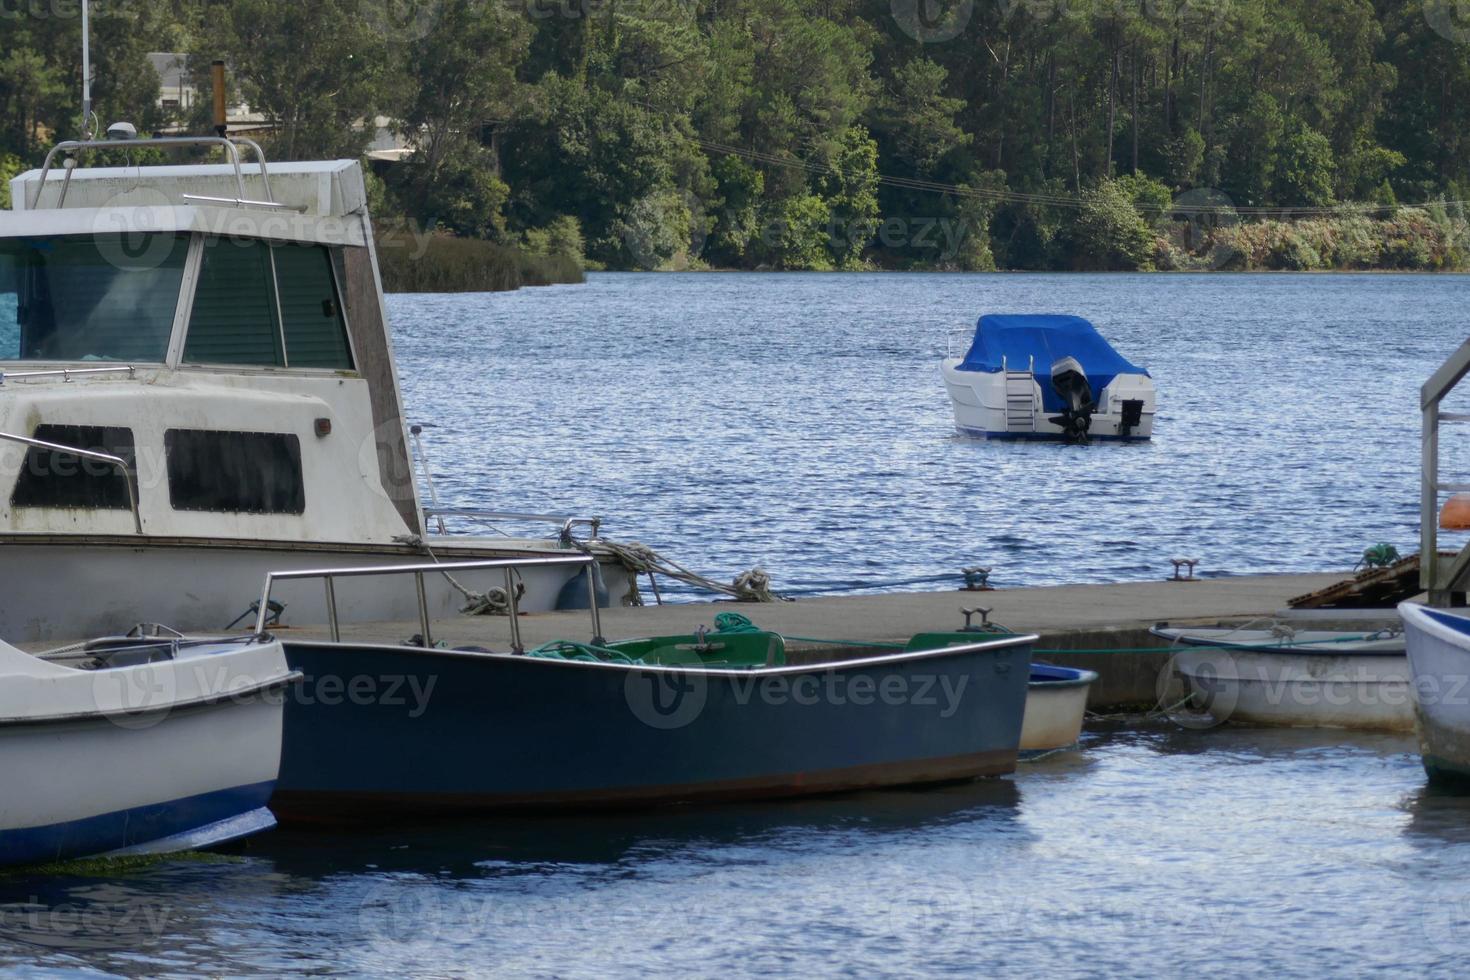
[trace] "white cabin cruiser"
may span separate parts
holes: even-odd
[[[281,644],[266,636],[191,641],[178,636],[138,635],[97,641],[42,659],[0,641],[0,867],[85,857],[164,853],[219,845],[276,825],[267,805],[278,779],[282,748],[284,689],[301,676],[289,669]]]
[[[947,358],[940,369],[953,404],[958,429],[968,435],[1011,440],[1036,439],[1083,443],[1094,439],[1136,441],[1151,439],[1157,404],[1156,388],[1150,375],[1115,351],[1089,321],[1073,316],[1033,315],[988,315],[980,318],[969,353],[963,358]]]
[[[629,586],[626,569],[598,549],[597,521],[562,515],[497,515],[558,522],[561,537],[506,538],[446,535],[442,517],[422,506],[416,489],[360,165],[348,160],[268,165],[250,140],[212,137],[62,143],[41,168],[12,180],[12,211],[0,213],[0,633],[25,643],[113,633],[142,618],[192,632],[222,630],[248,610],[266,572],[389,562],[459,561],[588,550],[600,556],[601,591],[617,603]],[[334,597],[343,619],[407,619],[423,604],[436,616],[513,587],[522,611],[552,610],[563,595],[586,597],[564,568],[532,569],[515,585],[430,576],[420,602],[366,582]],[[75,165],[97,149],[223,151],[226,164],[96,168]],[[290,595],[290,622],[324,622],[326,600],[318,593]],[[593,541],[573,541],[572,529],[589,524]],[[240,149],[252,150],[258,163],[241,163]]]

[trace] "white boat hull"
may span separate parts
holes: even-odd
[[[1399,654],[1341,654],[1184,648],[1178,650],[1172,664],[1195,708],[1206,710],[1215,721],[1271,726],[1357,729],[1402,732],[1412,731],[1414,723],[1413,694],[1407,658]]]
[[[1063,439],[1067,434],[1049,418],[1059,413],[1045,410],[1041,386],[1033,377],[1001,372],[964,371],[959,369],[963,359],[950,357],[941,364],[941,373],[952,402],[957,429],[967,435],[998,439]],[[1156,384],[1147,375],[1120,375],[1097,396],[1098,409],[1092,417],[1090,439],[1144,441],[1152,438],[1157,402]],[[1124,430],[1123,403],[1130,400],[1144,402],[1138,425]]]
[[[123,668],[85,671],[39,662],[9,647],[0,647],[0,823],[0,867],[121,852],[142,853],[218,843],[274,824],[266,808],[280,769],[285,685],[293,678],[279,643],[232,645],[225,652]]]
[[[1400,606],[1408,641],[1408,659],[1412,673],[1415,698],[1416,729],[1424,766],[1432,780],[1462,784],[1470,783],[1470,636],[1448,624],[1464,618],[1405,604]]]
[[[1076,671],[1077,679],[1039,679],[1035,671],[1029,685],[1019,749],[1024,757],[1033,757],[1069,748],[1078,744],[1084,723],[1091,685],[1097,680],[1098,674],[1088,671]]]
[[[16,534],[0,539],[0,635],[16,643],[68,642],[84,637],[122,633],[138,622],[161,623],[184,632],[220,632],[259,601],[265,575],[271,571],[425,562],[422,552],[406,548],[370,550],[250,547],[120,537],[72,542],[52,537],[33,543]],[[418,605],[411,576],[387,576],[338,582],[336,596],[341,622],[418,620]],[[273,597],[288,604],[282,623],[318,626],[327,622],[325,592],[320,580],[279,583]],[[576,571],[554,568],[530,568],[520,572],[526,590],[519,607],[526,613],[553,610],[562,588]],[[440,619],[457,615],[467,600],[441,575],[425,576],[430,617]],[[432,545],[439,560],[448,561],[518,554],[501,544],[496,554],[483,541],[443,546],[436,540]],[[618,604],[629,586],[623,566],[604,563],[600,569],[611,603]],[[505,584],[503,572],[466,572],[454,576],[467,590],[482,591]]]

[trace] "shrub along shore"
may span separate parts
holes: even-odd
[[[522,249],[482,240],[433,235],[421,239],[401,232],[377,235],[377,246],[384,290],[388,292],[489,292],[514,290],[526,286],[579,283],[585,280],[583,268],[577,258],[564,254],[533,254]]]

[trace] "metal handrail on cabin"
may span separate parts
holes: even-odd
[[[256,635],[265,633],[274,583],[278,581],[320,578],[324,581],[330,638],[335,643],[341,640],[334,581],[339,578],[411,574],[415,577],[420,625],[420,644],[426,648],[433,647],[424,578],[426,574],[491,569],[504,569],[512,648],[515,653],[524,653],[520,632],[518,602],[511,573],[519,568],[591,565],[597,560],[589,554],[550,558],[496,559],[425,564],[357,567],[270,572],[266,575],[257,615]],[[597,577],[589,572],[587,579],[594,645],[603,645],[603,639],[596,590]]]
[[[238,195],[236,199],[206,197],[198,195],[182,195],[187,200],[196,200],[208,203],[229,203],[234,205],[273,208],[291,208],[275,201],[270,185],[267,162],[263,149],[254,141],[244,137],[190,136],[139,139],[74,140],[60,142],[49,151],[44,161],[34,198],[28,201],[27,207],[33,210],[39,208],[48,177],[58,153],[74,154],[80,151],[129,147],[151,148],[193,146],[218,146],[224,149],[228,162],[233,168]],[[240,159],[239,144],[248,146],[255,154],[267,199],[263,202],[246,198],[244,175]],[[74,167],[67,167],[59,197],[55,207],[63,207]]]
[[[136,377],[136,367],[132,365],[120,365],[112,367],[73,369],[69,368],[22,372],[7,372],[0,369],[0,387],[4,386],[6,380],[23,380],[50,377],[61,377],[68,382],[74,377],[125,372],[132,378]]]
[[[561,525],[560,539],[564,542],[571,542],[574,527],[584,526],[591,528],[591,538],[595,539],[598,535],[603,520],[599,517],[582,517],[562,515],[495,511],[470,508],[448,508],[430,507],[423,510],[426,523],[430,519],[436,519],[441,534],[446,533],[443,517],[459,517],[472,519],[555,523]]]
[[[143,530],[138,501],[138,493],[134,483],[135,477],[127,462],[120,457],[112,455],[44,441],[0,431],[0,440],[8,441],[54,452],[59,452],[110,464],[121,470],[128,493],[130,509],[134,520],[136,533],[142,536]]]

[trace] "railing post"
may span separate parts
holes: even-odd
[[[504,577],[510,624],[511,645],[513,654],[519,655],[525,652],[521,637],[518,616],[518,600],[513,580],[512,569],[508,566],[504,572]]]
[[[1440,604],[1437,533],[1438,487],[1438,417],[1439,401],[1436,397],[1423,411],[1421,478],[1421,524],[1420,577],[1421,587],[1430,593],[1431,604]]]
[[[324,577],[329,628],[332,642],[340,642],[340,632],[338,614],[335,597],[334,578],[329,575]]]
[[[600,646],[605,645],[600,620],[600,611],[596,587],[597,583],[597,567],[596,560],[592,559],[584,568],[588,584],[589,607],[593,626],[593,645]]]
[[[263,635],[266,630],[270,598],[274,577],[274,573],[267,572],[260,601],[258,607],[258,613],[256,627],[256,636]]]
[[[421,632],[421,643],[424,648],[431,648],[433,644],[430,633],[428,609],[423,571],[415,573]]]

